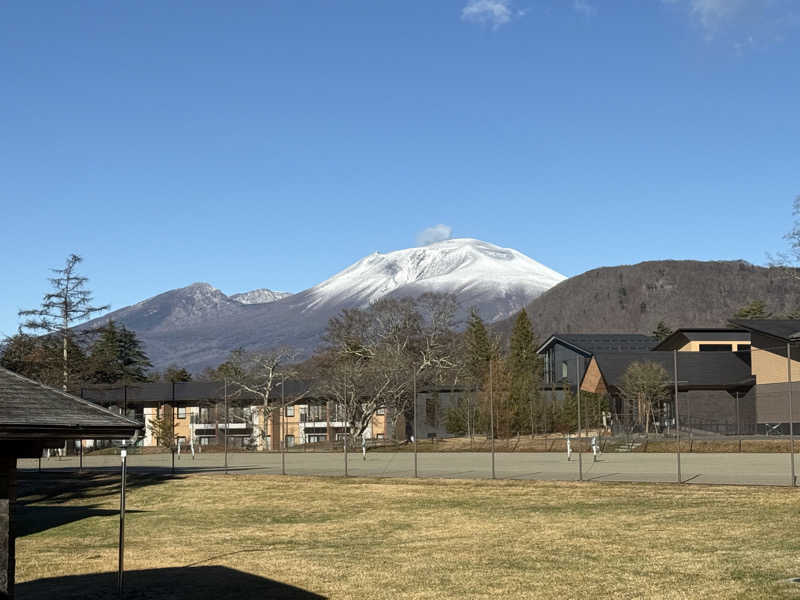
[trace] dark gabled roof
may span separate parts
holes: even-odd
[[[123,386],[122,384],[85,386],[81,388],[81,396],[102,405],[122,405],[125,401],[131,404],[144,403],[174,404],[182,406],[198,404],[207,401],[218,401],[224,399],[226,391],[225,383],[220,381],[209,382],[197,381],[166,383],[134,383]],[[299,396],[307,396],[311,388],[311,381],[293,380],[285,380],[283,391],[286,401]],[[230,382],[227,386],[227,397],[234,403],[251,402],[260,403],[262,400],[260,396],[239,388],[236,384]],[[277,381],[271,390],[270,398],[276,400],[281,398],[282,381]]]
[[[740,340],[745,338],[749,339],[750,331],[746,329],[720,328],[682,328],[675,331],[651,350],[658,351],[664,349],[672,349],[675,343],[679,338],[683,338],[687,341],[707,340],[719,342]]]
[[[0,439],[32,439],[51,438],[55,439],[104,438],[122,439],[130,437],[144,426],[140,423],[121,416],[82,399],[23,377],[0,367]]]
[[[800,320],[759,319],[747,320],[749,319],[737,319],[728,321],[734,325],[750,331],[768,335],[785,342],[793,342],[800,341]]]
[[[751,387],[756,382],[751,373],[750,365],[746,359],[746,353],[742,354],[731,352],[677,352],[679,389],[730,389]],[[674,352],[654,351],[645,352],[601,353],[594,356],[607,387],[619,387],[629,365],[635,362],[656,362],[664,368],[670,379],[674,381]]]
[[[588,357],[594,354],[602,352],[619,352],[649,350],[658,343],[657,338],[641,334],[616,333],[575,334],[568,333],[554,333],[536,351],[540,353],[556,343],[560,343]]]

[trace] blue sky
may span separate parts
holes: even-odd
[[[0,243],[0,335],[16,331],[18,309],[38,306],[50,267],[60,266],[71,251],[82,255],[96,301],[118,308],[172,288],[204,280],[229,293],[261,287],[298,292],[371,252],[410,247],[424,229],[442,224],[455,237],[474,237],[517,249],[569,276],[600,266],[667,258],[766,260],[765,253],[783,249],[782,235],[791,227],[791,201],[799,193],[800,8],[789,0],[446,0],[409,2],[302,0],[225,2],[5,2],[0,9],[0,193],[3,225]]]

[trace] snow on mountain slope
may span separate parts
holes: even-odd
[[[273,291],[266,288],[260,288],[251,291],[230,295],[229,298],[243,304],[263,304],[275,301],[293,295],[288,292]]]
[[[513,314],[543,292],[566,278],[515,250],[500,247],[474,239],[453,239],[426,246],[367,256],[322,283],[301,292],[268,302],[244,302],[239,294],[229,297],[209,284],[199,283],[166,292],[91,321],[84,326],[98,326],[111,318],[137,332],[156,369],[175,363],[191,370],[218,365],[235,348],[256,349],[285,345],[297,349],[302,356],[309,356],[320,341],[329,319],[345,308],[362,307],[385,296],[412,297],[428,292],[455,294],[464,315],[474,307],[488,323]]]
[[[308,290],[310,300],[306,310],[333,303],[351,305],[365,304],[388,295],[417,295],[425,292],[456,293],[470,291],[472,295],[483,292],[491,296],[526,296],[532,299],[567,278],[517,251],[470,238],[444,240],[430,245],[381,254],[376,252],[364,258],[332,277]],[[491,321],[496,315],[486,315]]]

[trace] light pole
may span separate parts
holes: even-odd
[[[122,599],[124,595],[124,536],[125,514],[126,488],[126,458],[127,456],[126,441],[123,442],[120,454],[121,458],[121,477],[120,500],[120,514],[119,537],[118,562],[118,579],[117,584],[119,596]]]

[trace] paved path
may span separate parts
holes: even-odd
[[[690,483],[725,484],[791,485],[789,454],[725,453],[685,454],[681,455],[682,481]],[[676,482],[676,454],[658,453],[615,453],[602,455],[596,463],[589,452],[582,457],[583,480],[595,481]],[[570,462],[562,453],[498,453],[494,456],[496,478],[542,480],[577,480],[579,476],[578,456],[574,453]],[[455,452],[435,453],[418,453],[418,474],[426,478],[451,478],[484,479],[491,477],[491,457],[490,453]],[[364,461],[359,453],[350,453],[348,459],[348,475],[353,476],[384,477],[414,477],[414,458],[411,452],[371,452]],[[340,476],[344,474],[344,457],[342,453],[291,453],[285,455],[287,475]],[[274,453],[229,453],[228,468],[231,473],[281,474],[281,455]],[[224,472],[224,455],[220,453],[204,453],[193,459],[187,453],[175,458],[176,472]],[[128,464],[132,471],[164,472],[171,470],[171,456],[167,454],[129,455]],[[119,456],[84,457],[84,469],[118,470],[120,462]],[[78,468],[78,457],[60,458],[42,459],[42,468],[46,470],[60,469],[74,470]],[[37,459],[20,459],[20,469],[38,469]]]

